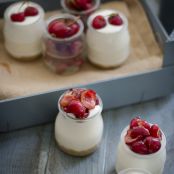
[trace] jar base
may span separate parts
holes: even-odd
[[[126,62],[127,58],[125,59],[121,62],[117,63],[119,64],[113,65],[109,65],[107,66],[99,64],[94,62],[89,59],[88,60],[91,64],[98,68],[105,69],[112,69],[117,68]]]
[[[97,150],[98,146],[98,145],[95,146],[89,149],[81,151],[77,151],[72,149],[69,149],[61,145],[59,145],[61,144],[57,142],[57,144],[60,149],[61,150],[65,153],[69,155],[80,157],[87,156],[93,153]]]

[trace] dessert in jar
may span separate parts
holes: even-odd
[[[35,3],[34,2],[24,1],[25,2],[21,2],[15,3],[9,6],[6,10],[4,14],[4,31],[5,47],[8,53],[15,58],[17,58],[23,60],[28,60],[33,59],[37,57],[41,54],[42,50],[41,38],[43,33],[44,27],[44,12],[42,8],[42,7]]]
[[[103,108],[101,99],[94,90],[77,88],[78,89],[71,89],[65,92],[60,98],[58,102],[59,112],[55,124],[55,137],[58,144],[61,149],[68,154],[76,156],[83,156],[88,155],[95,151],[99,145],[101,141],[103,132],[103,121],[101,113]]]
[[[59,74],[70,74],[75,72],[78,71],[83,64],[84,62],[84,51],[85,47],[84,40],[84,33],[83,35],[84,26],[82,22],[79,18],[72,15],[66,14],[58,14],[60,15],[53,16],[49,18],[46,22],[45,31],[43,37],[43,57],[44,61],[49,68],[53,71]]]
[[[122,13],[118,11],[109,9],[104,9],[106,10],[101,10],[96,12],[89,17],[88,20],[87,24],[88,24],[87,36],[86,36],[88,52],[88,57],[91,63],[100,67],[105,68],[112,68],[122,64],[128,57],[130,50],[130,38],[128,28],[128,21],[125,15]]]
[[[65,12],[78,16],[82,17],[81,18],[84,23],[85,25],[86,23],[87,19],[91,13],[93,13],[97,8],[98,10],[98,8],[100,4],[100,0],[61,0],[61,5],[65,11]]]
[[[163,172],[164,166],[166,159],[166,139],[164,134],[161,130],[157,124],[151,124],[146,121],[141,119],[140,117],[135,117],[137,118],[132,119],[129,126],[128,126],[122,131],[120,141],[118,145],[117,154],[116,167],[116,171],[119,172],[122,170],[129,168],[136,168],[143,169],[148,171],[152,174],[162,174]]]

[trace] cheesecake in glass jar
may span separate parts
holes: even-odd
[[[95,91],[90,89],[85,89],[78,88],[74,89],[71,89],[65,92],[60,98],[58,102],[59,113],[58,113],[55,124],[55,136],[57,143],[61,150],[68,154],[76,156],[84,156],[88,155],[92,153],[96,150],[100,143],[102,139],[103,129],[103,121],[101,113],[103,107],[101,99],[96,93]]]
[[[166,137],[157,124],[151,124],[146,121],[141,119],[140,117],[135,117],[137,118],[132,119],[129,126],[128,126],[122,131],[119,144],[118,145],[117,154],[116,167],[116,171],[119,172],[122,170],[129,168],[137,168],[149,171],[152,174],[162,174],[163,172],[164,166],[166,159]]]
[[[86,23],[89,16],[91,14],[97,10],[99,8],[100,4],[100,0],[61,0],[61,5],[65,12],[72,14],[76,16],[79,16],[82,20],[84,23],[86,28]]]
[[[54,72],[60,74],[71,74],[78,71],[84,63],[85,57],[84,51],[85,49],[84,35],[83,30],[84,30],[84,26],[82,22],[79,18],[69,14],[60,14],[50,17],[46,22],[45,31],[43,37],[43,59],[46,65]]]
[[[42,49],[41,39],[44,29],[44,11],[42,7],[37,4],[33,2],[27,1],[23,1],[25,2],[21,2],[15,3],[9,6],[6,10],[4,14],[4,31],[3,29],[5,43],[5,47],[8,53],[13,57],[22,60],[30,60],[36,58],[40,55],[41,55]]]
[[[130,37],[128,27],[128,21],[125,15],[119,11],[110,9],[103,9],[105,10],[101,10],[97,11],[90,16],[87,23],[88,24],[87,37],[86,35],[87,44],[88,58],[91,63],[98,66],[98,67],[105,68],[113,68],[118,66],[125,62],[129,55],[130,51]]]

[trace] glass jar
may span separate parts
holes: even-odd
[[[116,67],[120,65],[127,60],[128,56],[130,52],[130,37],[128,29],[128,21],[125,15],[118,11],[110,9],[104,9],[106,10],[101,10],[97,11],[90,16],[87,21],[88,27],[86,38],[87,44],[87,49],[89,61],[93,64],[99,67],[104,68],[112,68]],[[106,25],[104,28],[98,29],[93,28],[92,23],[93,19],[98,15],[102,15],[105,19],[106,21]],[[111,14],[119,14],[123,21],[123,25],[117,26],[113,25],[108,22],[109,16],[113,15]]]
[[[67,14],[61,14],[59,15],[50,17],[46,22],[45,31],[43,37],[43,59],[46,64],[50,69],[56,73],[61,74],[70,74],[75,72],[79,70],[82,65],[83,65],[85,57],[84,53],[85,47],[83,29],[84,31],[84,26],[81,20],[76,18],[75,16]],[[74,35],[68,38],[57,38],[53,37],[49,34],[47,29],[49,24],[53,21],[57,19],[63,19],[71,19],[77,21],[80,27],[79,31]]]
[[[129,168],[138,168],[146,170],[150,172],[152,173],[150,174],[162,174],[163,172],[164,166],[166,159],[166,138],[163,132],[161,131],[162,132],[162,136],[161,147],[156,153],[145,155],[138,154],[132,151],[125,143],[125,136],[129,127],[127,127],[122,131],[121,135],[119,145],[118,143],[117,154],[116,167],[116,171],[119,172],[122,170]]]
[[[11,5],[7,8],[4,14],[4,29],[3,31],[5,43],[5,47],[8,53],[15,58],[22,60],[30,60],[38,57],[42,52],[42,48],[41,39],[44,29],[44,11],[42,7],[37,4],[33,2],[25,2],[27,3],[22,2],[18,2]],[[12,13],[20,12],[24,11],[24,9],[28,6],[36,7],[39,12],[36,16],[33,16],[25,17],[25,20],[21,22],[13,22],[10,17]]]
[[[103,108],[102,101],[98,95],[97,96],[99,100],[99,105],[96,105],[92,112],[90,116],[85,119],[79,119],[72,117],[71,117],[70,113],[67,113],[62,110],[60,106],[59,102],[61,99],[62,95],[59,100],[58,103],[59,112],[56,119],[55,126],[55,137],[59,147],[62,150],[66,153],[71,155],[78,156],[84,156],[88,155],[92,153],[96,150],[100,143],[102,138],[103,130],[103,121],[101,113]]]
[[[61,5],[65,12],[72,14],[76,16],[80,16],[80,17],[84,23],[85,27],[86,27],[86,23],[89,16],[91,14],[99,8],[100,4],[100,0],[94,0],[94,2],[93,7],[87,10],[83,11],[74,10],[68,7],[66,3],[66,0],[61,0]]]

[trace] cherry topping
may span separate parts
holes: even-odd
[[[35,7],[30,6],[26,7],[25,11],[24,9],[25,16],[34,16],[38,15],[39,12],[37,8]]]
[[[53,21],[48,25],[48,30],[50,34],[54,37],[61,38],[67,38],[72,36],[78,32],[80,27],[79,26],[77,22],[73,21],[73,23],[71,20],[71,24],[68,20],[68,22],[65,20],[60,19],[59,21],[58,19]]]
[[[76,100],[72,100],[67,107],[67,112],[70,113],[74,114],[76,117],[77,118],[81,119],[85,117],[85,113],[86,109],[82,104],[80,101]]]
[[[136,152],[134,153],[144,154],[148,154],[148,149],[146,145],[145,145],[143,141],[138,141],[134,143],[133,143],[131,147],[132,151]]]
[[[15,22],[23,22],[25,20],[25,16],[24,12],[20,12],[16,13],[11,14],[11,16],[10,16],[12,21]]]
[[[119,26],[123,24],[123,21],[119,14],[112,14],[109,18],[109,22],[110,24]]]
[[[160,138],[161,140],[162,134],[158,125],[156,124],[155,124],[151,126],[151,128],[150,132],[152,136],[153,137]]]
[[[69,106],[68,105],[72,100],[76,99],[75,96],[74,96],[70,94],[66,94],[68,95],[64,95],[60,101],[60,105],[63,107]]]
[[[104,17],[100,15],[99,15],[95,17],[92,22],[92,26],[96,29],[100,29],[105,27],[106,25],[106,21]]]
[[[139,117],[136,117],[131,120],[129,128],[127,131],[127,133],[125,136],[125,142],[130,148],[133,151],[140,154],[149,154],[157,152],[160,148],[161,146],[162,134],[160,129],[158,125],[156,124],[155,124],[151,126],[147,121],[143,120]]]
[[[150,135],[149,130],[143,127],[134,127],[131,132],[131,137],[134,138],[138,137],[139,136],[145,137]]]
[[[73,9],[80,11],[87,10],[91,8],[92,8],[93,4],[93,1],[91,0],[68,0],[67,3],[68,6]]]
[[[94,92],[92,91],[94,90],[87,90],[83,92],[82,91],[81,97],[81,101],[86,108],[89,109],[93,109],[95,107],[96,103],[96,96]]]

